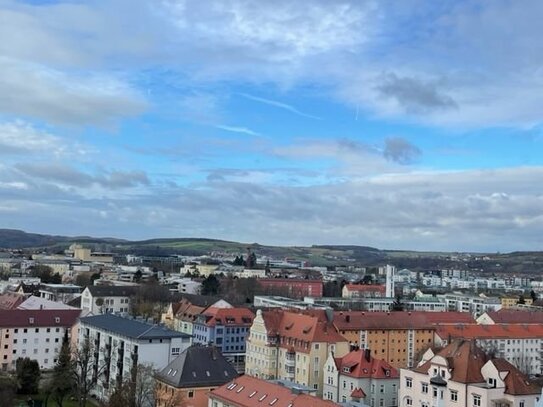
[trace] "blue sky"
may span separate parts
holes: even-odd
[[[355,244],[423,250],[498,251],[541,249],[543,221],[543,50],[541,22],[543,4],[538,1],[387,1],[309,0],[304,2],[232,0],[213,3],[193,0],[133,1],[0,1],[0,226],[44,233],[125,237],[136,239],[156,237],[207,237],[270,244]]]

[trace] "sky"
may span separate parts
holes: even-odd
[[[280,245],[353,244],[393,249],[500,252],[543,249],[543,4],[538,0],[440,0],[303,0],[230,0],[212,1],[190,0],[26,1],[0,0],[0,227],[41,233],[142,239],[160,237],[202,237]]]

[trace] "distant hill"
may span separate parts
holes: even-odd
[[[450,268],[462,268],[482,270],[493,273],[540,273],[543,269],[543,252],[521,252],[485,254],[478,253],[474,254],[439,252],[427,252],[396,250],[384,250],[372,247],[352,245],[335,245],[293,246],[289,247],[261,245],[257,243],[245,243],[203,238],[162,238],[134,241],[111,238],[98,238],[86,236],[68,237],[29,233],[20,230],[0,229],[0,248],[27,249],[41,249],[51,252],[60,252],[73,243],[80,243],[98,251],[108,251],[120,254],[151,255],[206,255],[214,252],[245,256],[248,247],[259,255],[292,261],[305,261],[312,265],[326,266],[339,265],[361,265],[369,267],[391,263],[400,268],[408,268],[414,270],[420,270]]]

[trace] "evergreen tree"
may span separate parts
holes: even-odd
[[[531,290],[530,295],[531,298],[533,302],[537,301],[538,297],[536,292],[533,290]]]
[[[220,283],[216,276],[214,274],[210,274],[207,278],[204,279],[202,283],[201,294],[204,295],[217,295],[219,291],[220,287]]]
[[[49,391],[52,399],[58,407],[62,407],[64,399],[69,395],[73,386],[71,370],[72,369],[71,352],[68,338],[66,333],[60,351],[57,363],[54,367],[51,380],[49,384]]]
[[[525,304],[525,299],[523,295],[520,295],[518,300],[517,303],[517,304],[521,305]]]
[[[404,305],[402,302],[402,298],[400,294],[398,293],[396,296],[394,301],[391,307],[391,311],[404,311]]]
[[[18,392],[21,394],[37,394],[39,391],[39,382],[41,374],[38,362],[27,357],[17,359],[16,364],[16,371],[17,379],[19,386]]]

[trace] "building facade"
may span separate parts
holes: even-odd
[[[503,359],[492,359],[472,342],[468,341],[455,341],[434,355],[431,351],[427,353],[428,359],[423,359],[417,368],[410,370],[402,369],[400,373],[400,389],[399,398],[401,407],[429,407],[433,406],[446,407],[534,407],[539,400],[541,387],[530,381],[527,376]]]
[[[191,340],[190,336],[161,326],[148,324],[143,322],[111,314],[104,314],[80,318],[79,349],[90,346],[93,355],[97,355],[92,360],[94,380],[93,394],[100,399],[107,399],[117,385],[130,378],[138,365],[149,365],[156,369],[162,369],[182,352],[191,345]]]
[[[130,302],[132,297],[137,293],[138,287],[132,286],[108,286],[104,285],[96,286],[95,285],[86,287],[81,296],[81,309],[95,315],[107,313],[120,314],[127,314],[130,310]]]
[[[339,334],[334,326],[327,317],[325,311],[315,310],[309,314],[305,314],[276,309],[266,311],[258,310],[247,342],[246,374],[265,379],[278,379],[292,381],[300,385],[309,387],[315,390],[318,395],[322,395],[324,379],[322,371],[330,351],[339,356],[343,356],[350,350],[347,340]]]
[[[342,357],[338,358],[330,354],[324,366],[324,379],[323,398],[337,402],[363,403],[368,406],[379,407],[394,407],[398,405],[399,371],[383,360],[372,358],[370,350],[357,349]]]

